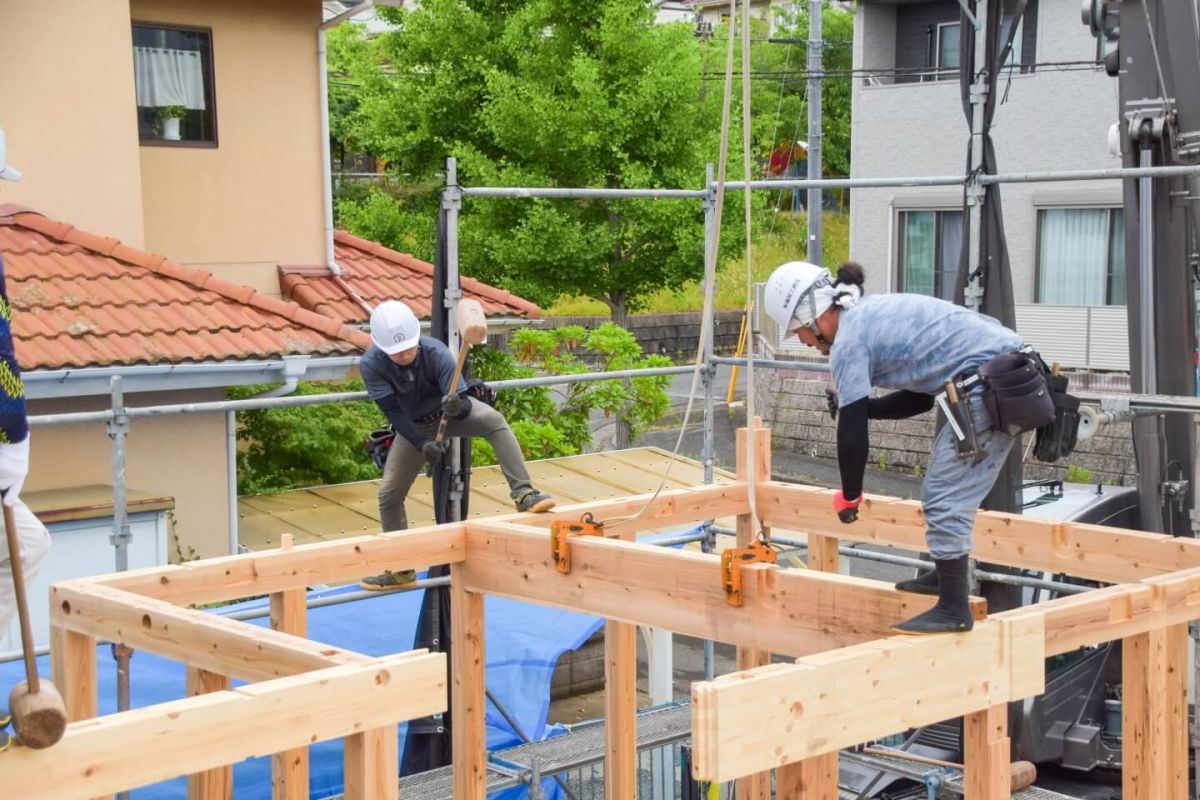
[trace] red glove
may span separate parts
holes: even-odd
[[[862,501],[862,494],[852,500],[847,500],[840,489],[835,495],[833,500],[834,508],[841,522],[847,524],[851,523],[857,520],[858,516],[858,509]]]

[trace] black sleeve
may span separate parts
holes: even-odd
[[[888,394],[880,398],[868,400],[868,419],[906,419],[928,411],[933,407],[933,396],[922,393],[903,390]]]
[[[389,421],[395,431],[412,444],[414,448],[420,450],[425,440],[396,396],[394,394],[375,400],[377,406]]]
[[[854,500],[862,494],[863,478],[869,450],[868,398],[863,398],[841,408],[838,415],[837,448],[843,495],[848,500]]]

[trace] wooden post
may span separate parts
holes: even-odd
[[[838,788],[838,753],[829,753],[781,766],[777,769],[777,782],[776,793],[778,798],[800,798],[816,800],[835,800],[839,797]],[[839,538],[808,533],[807,538],[808,549],[807,558],[807,567],[812,570],[836,574],[840,571]]]
[[[606,717],[605,800],[624,800],[637,797],[637,763],[636,730],[637,697],[636,690],[636,626],[628,623],[605,621],[605,689]]]
[[[771,457],[769,431],[763,427],[761,417],[756,417],[752,420],[755,450],[754,480],[758,483],[769,481],[771,474]],[[771,800],[771,776],[769,772],[763,772],[739,779],[736,783],[736,794],[739,800]],[[772,661],[770,651],[739,647],[736,652],[736,667],[740,671],[768,664]],[[739,480],[747,480],[749,475],[747,464],[747,428],[739,428],[736,434],[736,475]],[[753,518],[749,515],[738,515],[736,522],[736,537],[737,547],[742,548],[749,546],[757,534],[753,529]]]
[[[395,724],[344,737],[344,800],[399,800],[399,756],[398,733]]]
[[[96,717],[98,708],[96,642],[94,637],[69,630],[60,626],[51,626],[51,649],[52,681],[63,697],[69,721],[79,721]]]
[[[451,687],[452,743],[454,797],[458,800],[484,800],[486,796],[487,770],[485,715],[486,692],[484,624],[484,594],[467,591],[462,563],[451,564]]]
[[[1171,797],[1185,797],[1188,789],[1187,758],[1187,624],[1178,624],[1123,639],[1123,756],[1122,797],[1126,800],[1148,800]]]
[[[233,786],[232,765],[224,765],[188,776],[188,800],[233,800]],[[190,666],[186,670],[186,695],[192,697],[218,691],[229,690],[231,683],[229,677]]]
[[[996,705],[981,711],[967,714],[963,716],[964,758],[966,797],[972,800],[1008,800],[1011,793],[1010,765],[1011,747],[1008,731],[1008,705]]]
[[[307,748],[297,748],[272,755],[272,800],[306,800],[309,796],[309,753]],[[270,597],[270,623],[272,629],[297,636],[307,638],[306,586],[272,593]],[[293,545],[293,535],[285,532],[281,537],[281,550],[290,551]]]

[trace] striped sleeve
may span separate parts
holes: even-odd
[[[15,354],[12,333],[12,307],[7,294],[3,260],[0,256],[0,442],[15,443],[22,441],[28,434],[25,391]]]

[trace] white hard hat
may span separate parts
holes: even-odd
[[[784,264],[775,269],[765,285],[764,296],[764,306],[767,313],[785,333],[789,330],[796,309],[802,299],[810,295],[815,287],[824,283],[832,282],[832,276],[827,269],[807,262],[793,261]]]
[[[371,314],[370,323],[370,331],[372,342],[386,354],[393,355],[410,349],[417,346],[420,334],[420,324],[414,313],[405,303],[395,300],[388,300],[377,306]]]

